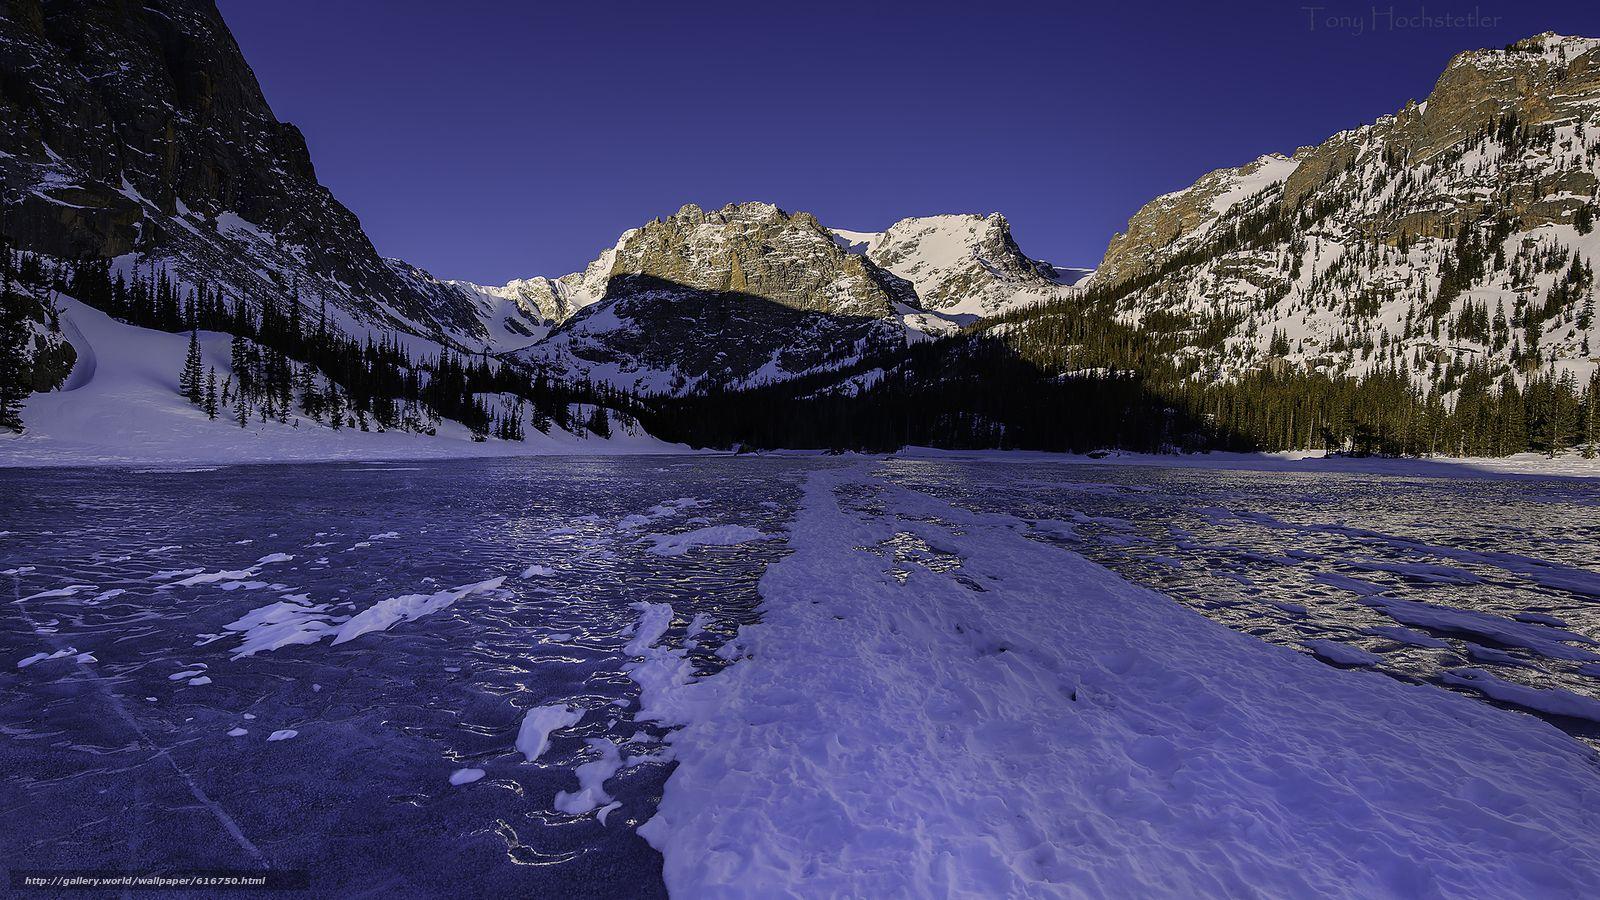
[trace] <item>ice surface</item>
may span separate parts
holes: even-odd
[[[1600,723],[1600,702],[1561,688],[1542,689],[1525,686],[1504,680],[1484,670],[1476,668],[1462,668],[1445,673],[1442,677],[1446,683],[1473,689],[1497,700],[1555,715],[1572,717]]]
[[[1369,595],[1359,598],[1361,602],[1381,611],[1402,624],[1451,633],[1477,635],[1505,645],[1524,647],[1549,658],[1576,661],[1600,660],[1600,654],[1572,646],[1567,641],[1593,645],[1593,640],[1575,632],[1543,625],[1520,622],[1486,613],[1390,597]]]
[[[1419,647],[1433,649],[1448,649],[1450,645],[1444,641],[1415,630],[1401,626],[1374,626],[1366,629],[1368,633],[1392,639],[1399,642]]]
[[[64,597],[71,597],[82,591],[95,591],[97,586],[85,584],[75,584],[67,586],[36,593],[23,598],[18,602],[25,602],[35,600]]]
[[[268,742],[273,742],[291,739],[298,735],[298,731],[294,729],[280,729],[271,733],[267,739]]]
[[[450,785],[457,786],[473,783],[483,778],[485,774],[485,770],[478,768],[463,768],[454,771],[449,778]]]

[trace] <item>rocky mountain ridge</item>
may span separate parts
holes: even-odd
[[[1422,386],[1450,393],[1469,368],[1482,367],[1493,377],[1550,372],[1582,382],[1596,369],[1600,338],[1595,328],[1593,264],[1600,242],[1593,229],[1600,167],[1600,40],[1544,34],[1498,50],[1467,51],[1453,58],[1426,100],[1287,156],[1266,156],[1238,169],[1211,172],[1190,187],[1149,202],[1111,242],[1092,284],[1115,301],[1127,322],[1188,328],[1195,337],[1190,352],[1208,378],[1266,366],[1293,366],[1340,375],[1404,367]]]
[[[552,372],[574,373],[618,386],[653,393],[750,386],[848,364],[862,355],[953,332],[982,314],[1055,297],[1072,276],[1021,254],[1003,216],[954,215],[903,219],[881,234],[826,229],[811,213],[790,213],[770,204],[750,201],[708,211],[693,204],[627,232],[583,271],[558,278],[519,279],[499,288],[452,281],[462,290],[515,302],[524,314],[544,317],[549,333],[518,349],[517,356]]]

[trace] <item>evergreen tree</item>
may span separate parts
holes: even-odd
[[[1584,397],[1583,452],[1583,457],[1593,459],[1600,450],[1597,446],[1600,442],[1600,371],[1596,371],[1591,377]]]
[[[215,369],[211,367],[207,374],[204,398],[204,409],[209,419],[216,420],[219,412],[217,384]]]
[[[179,376],[179,392],[192,404],[198,406],[202,404],[204,376],[202,357],[197,329],[191,329],[184,366]]]
[[[21,405],[31,391],[32,374],[28,346],[30,331],[24,306],[25,298],[12,287],[10,249],[0,244],[0,252],[5,258],[0,260],[0,266],[4,271],[0,278],[0,428],[22,431]]]
[[[612,435],[609,420],[606,409],[596,404],[588,420],[587,427],[589,432],[601,438],[608,438]]]

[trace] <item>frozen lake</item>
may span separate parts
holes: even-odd
[[[651,616],[639,603],[670,603],[677,615],[665,635],[703,675],[727,665],[715,653],[740,625],[757,619],[759,577],[787,552],[782,538],[809,471],[842,465],[834,460],[699,458],[561,459],[235,467],[221,469],[0,471],[0,587],[14,598],[0,624],[0,764],[6,771],[0,854],[14,868],[280,868],[306,870],[317,888],[347,893],[659,895],[661,858],[634,830],[653,815],[672,764],[661,752],[662,726],[636,717],[641,684],[630,668]],[[1236,630],[1349,665],[1530,712],[1591,743],[1600,737],[1600,614],[1600,486],[1580,481],[1426,479],[901,459],[874,468],[873,475],[979,513],[1002,513],[1031,522],[1030,538],[1075,550]],[[886,567],[958,571],[960,547],[936,547],[909,532],[883,549]],[[529,709],[573,710],[538,749],[523,724]]]

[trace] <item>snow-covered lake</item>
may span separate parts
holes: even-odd
[[[613,896],[660,883],[660,858],[632,830],[652,812],[667,768],[649,759],[663,729],[632,720],[639,689],[623,670],[626,633],[641,617],[633,602],[669,602],[708,616],[696,665],[722,665],[710,652],[755,611],[757,577],[784,546],[778,539],[685,549],[648,537],[730,523],[775,534],[791,516],[802,467],[786,462],[658,457],[274,466],[158,471],[96,469],[0,472],[0,586],[20,602],[3,604],[0,767],[7,773],[0,841],[8,865],[141,869],[160,863],[178,867],[252,867],[257,855],[310,871],[317,886],[381,891],[385,880],[436,895],[525,896],[576,886]],[[574,767],[597,755],[587,741],[613,740],[628,763],[606,788],[620,805],[599,820],[553,809],[557,791],[577,792]],[[587,709],[577,726],[561,729],[533,765],[514,747],[526,710],[557,705]],[[345,619],[361,613],[368,624],[389,625],[339,642]],[[451,785],[452,774],[477,768],[486,773],[475,783]]]
[[[1399,678],[1449,687],[1529,711],[1600,746],[1600,562],[1600,481],[1575,479],[1452,479],[1347,473],[1272,473],[1224,470],[930,462],[910,459],[891,462],[886,472],[898,482],[970,509],[1010,514],[1037,522],[1035,537],[1072,548],[1136,583],[1151,587],[1236,630],[1308,651],[1339,665],[1370,666]],[[1573,693],[1574,697],[1524,695],[1498,682]]]
[[[1061,583],[1093,602],[1102,583],[1069,549],[1237,631],[1319,656],[1313,677],[1344,689],[1372,676],[1333,667],[1371,668],[1417,686],[1416,702],[1525,709],[1584,741],[1600,738],[1600,489],[1594,481],[1464,480],[949,461],[641,457],[157,469],[0,470],[0,588],[15,598],[0,622],[0,765],[6,773],[0,852],[11,866],[115,869],[276,867],[307,870],[316,888],[336,893],[406,891],[445,895],[649,895],[663,893],[662,857],[635,830],[662,809],[652,841],[668,853],[667,883],[690,891],[718,871],[716,834],[739,817],[692,823],[672,801],[703,787],[726,804],[781,804],[791,776],[759,789],[759,750],[734,778],[706,757],[731,739],[694,743],[718,727],[783,728],[787,706],[745,685],[717,698],[690,690],[728,680],[734,669],[782,665],[782,654],[728,642],[740,626],[768,617],[779,647],[797,590],[830,602],[827,626],[902,588],[913,601],[992,604],[997,634],[1013,597],[1040,597],[1050,570],[1008,589],[1005,559],[1062,567]],[[819,708],[848,695],[862,652],[844,652],[818,676],[778,673],[777,684]],[[798,753],[819,781],[857,736],[815,711]],[[1116,659],[1175,656],[1171,635],[1130,615]],[[1058,887],[1075,881],[1034,849],[1005,876]],[[986,746],[1004,756],[1065,738],[986,728]],[[1495,726],[1545,747],[1548,725],[1528,716],[1485,709]],[[826,843],[837,823],[803,815],[778,822]],[[795,516],[828,524],[758,586],[796,546]],[[974,647],[988,642],[950,608],[914,613],[952,620]],[[773,886],[747,858],[739,875],[756,895]],[[1089,678],[1069,699],[1093,703],[1105,687]],[[915,639],[902,621],[872,647]],[[977,654],[981,662],[1019,648],[1011,638]],[[1018,882],[998,878],[975,889],[1008,893]],[[882,574],[859,586],[846,563]],[[685,774],[661,801],[676,759]],[[791,605],[757,615],[762,599]],[[911,851],[882,843],[891,861]],[[947,882],[910,881],[918,893]],[[761,846],[758,828],[737,843]]]

